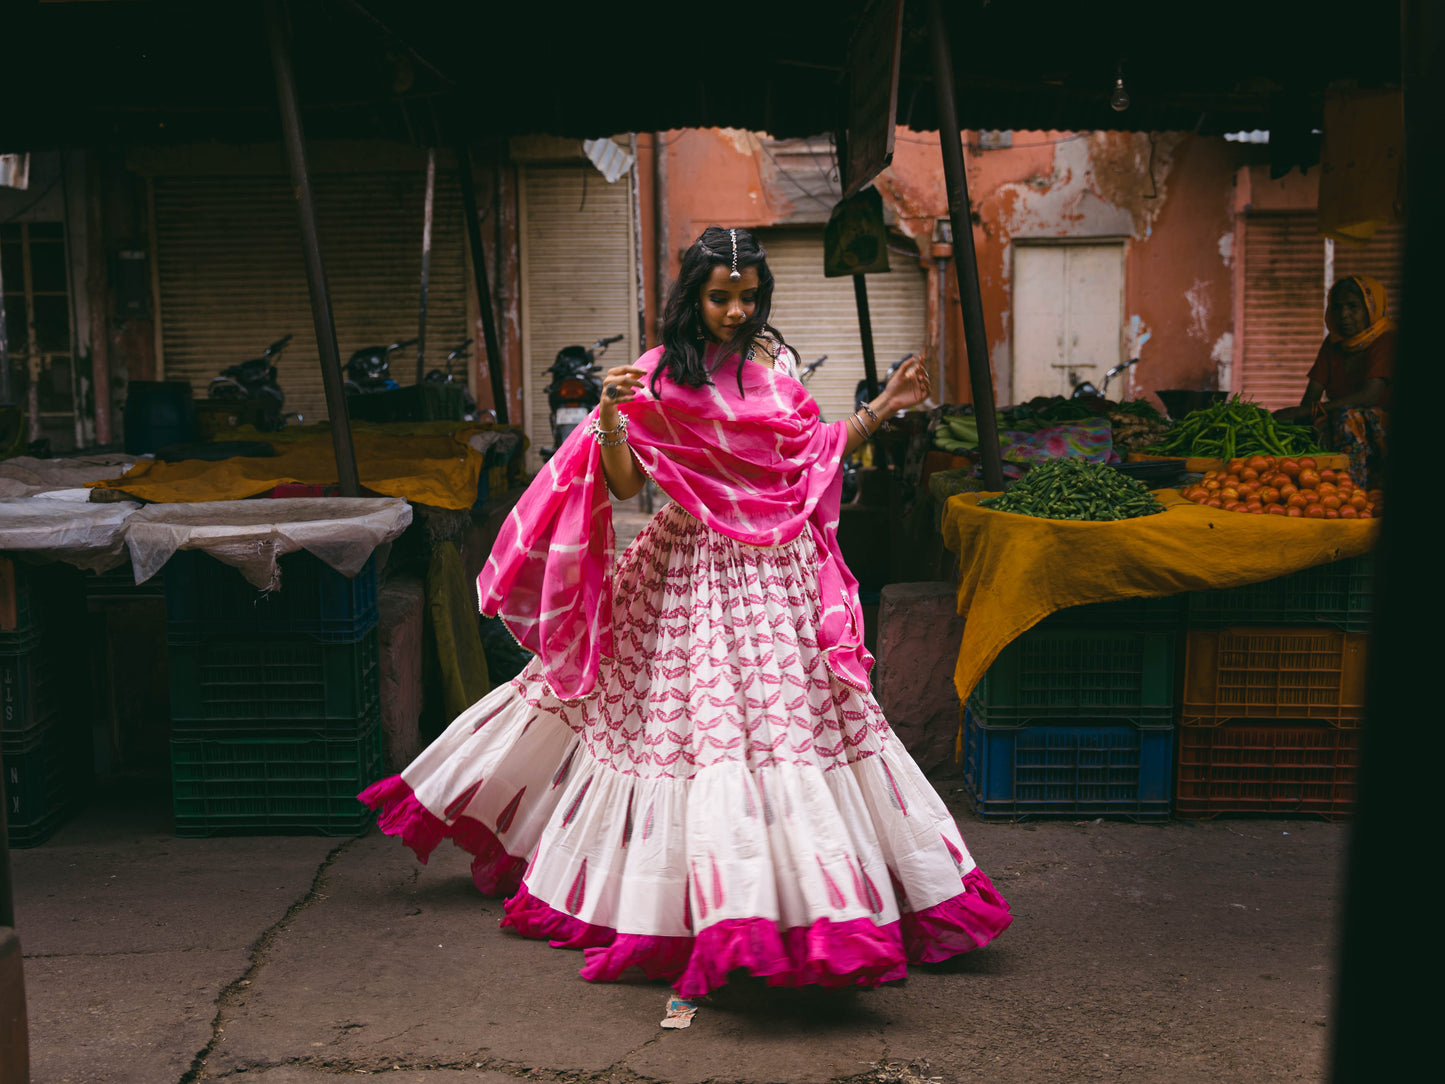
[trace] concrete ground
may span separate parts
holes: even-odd
[[[958,818],[975,856],[1011,902],[1017,920],[994,945],[946,964],[915,969],[906,982],[867,992],[780,991],[740,978],[702,1005],[689,1030],[661,1030],[667,987],[649,982],[590,985],[576,975],[582,957],[498,930],[501,904],[474,891],[463,852],[445,844],[425,867],[388,837],[180,839],[172,835],[167,794],[102,797],[41,847],[13,853],[18,929],[24,953],[34,1080],[38,1084],[171,1084],[226,1079],[281,1084],[319,1084],[339,1073],[383,1075],[399,1084],[668,1081],[674,1084],[1131,1080],[1190,1082],[1315,1080],[1324,1078],[1336,906],[1347,827],[1310,821],[1233,820],[1208,823],[983,823],[959,807]],[[956,804],[955,783],[939,787]]]

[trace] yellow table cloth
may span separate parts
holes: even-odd
[[[266,433],[243,427],[227,435],[230,439],[264,441],[275,446],[275,457],[241,457],[217,461],[189,460],[177,462],[141,461],[122,477],[94,483],[95,487],[115,489],[147,502],[180,503],[242,499],[262,494],[283,483],[334,484],[339,479],[328,425],[322,424]],[[485,424],[448,422],[374,424],[353,422],[352,432],[360,482],[370,492],[441,508],[463,510],[475,504],[484,456],[469,445],[471,436],[496,428]]]
[[[1190,503],[1175,490],[1158,490],[1155,495],[1167,509],[1161,514],[1123,521],[1093,522],[1050,520],[978,507],[981,494],[961,494],[948,499],[943,516],[944,543],[959,556],[958,613],[966,618],[955,671],[955,686],[964,699],[1007,644],[1055,611],[1074,605],[1242,586],[1368,552],[1378,538],[1379,520],[1318,520],[1227,512]]]

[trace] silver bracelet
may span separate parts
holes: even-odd
[[[871,435],[858,417],[855,410],[855,414],[848,416],[850,421],[856,428],[865,443],[871,439]]]
[[[860,404],[859,409],[865,412],[876,426],[881,424],[879,416],[867,403]]]
[[[594,418],[589,429],[600,447],[616,447],[627,443],[627,418],[623,415],[619,415],[617,427],[609,430],[602,429],[600,425],[600,418]]]

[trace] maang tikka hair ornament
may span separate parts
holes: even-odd
[[[741,277],[738,267],[738,258],[737,233],[736,229],[729,229],[732,248],[732,268],[729,277],[731,282],[735,282],[739,281]]]

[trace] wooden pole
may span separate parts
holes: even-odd
[[[417,341],[416,383],[420,385],[424,381],[428,296],[432,244],[436,167],[436,148],[428,148],[425,189],[419,315],[419,327]]]
[[[285,24],[284,0],[265,0],[266,30],[275,78],[293,192],[296,198],[307,277],[341,496],[360,497],[360,488],[326,273],[321,251],[314,200]]]
[[[995,413],[995,401],[983,314],[960,129],[957,114],[950,45],[940,0],[928,0],[940,141],[949,204],[955,266],[959,282],[966,351],[974,409],[977,418],[984,485],[991,491],[1003,489],[1002,463]]]
[[[875,399],[879,393],[877,369],[866,284],[866,275],[860,273],[852,275],[854,286],[855,298],[864,363],[864,371],[868,401]]]
[[[508,424],[509,418],[504,376],[504,366],[499,343],[482,238],[469,148],[464,141],[458,141],[455,149],[458,165],[461,192],[482,322],[493,405],[498,424]]]

